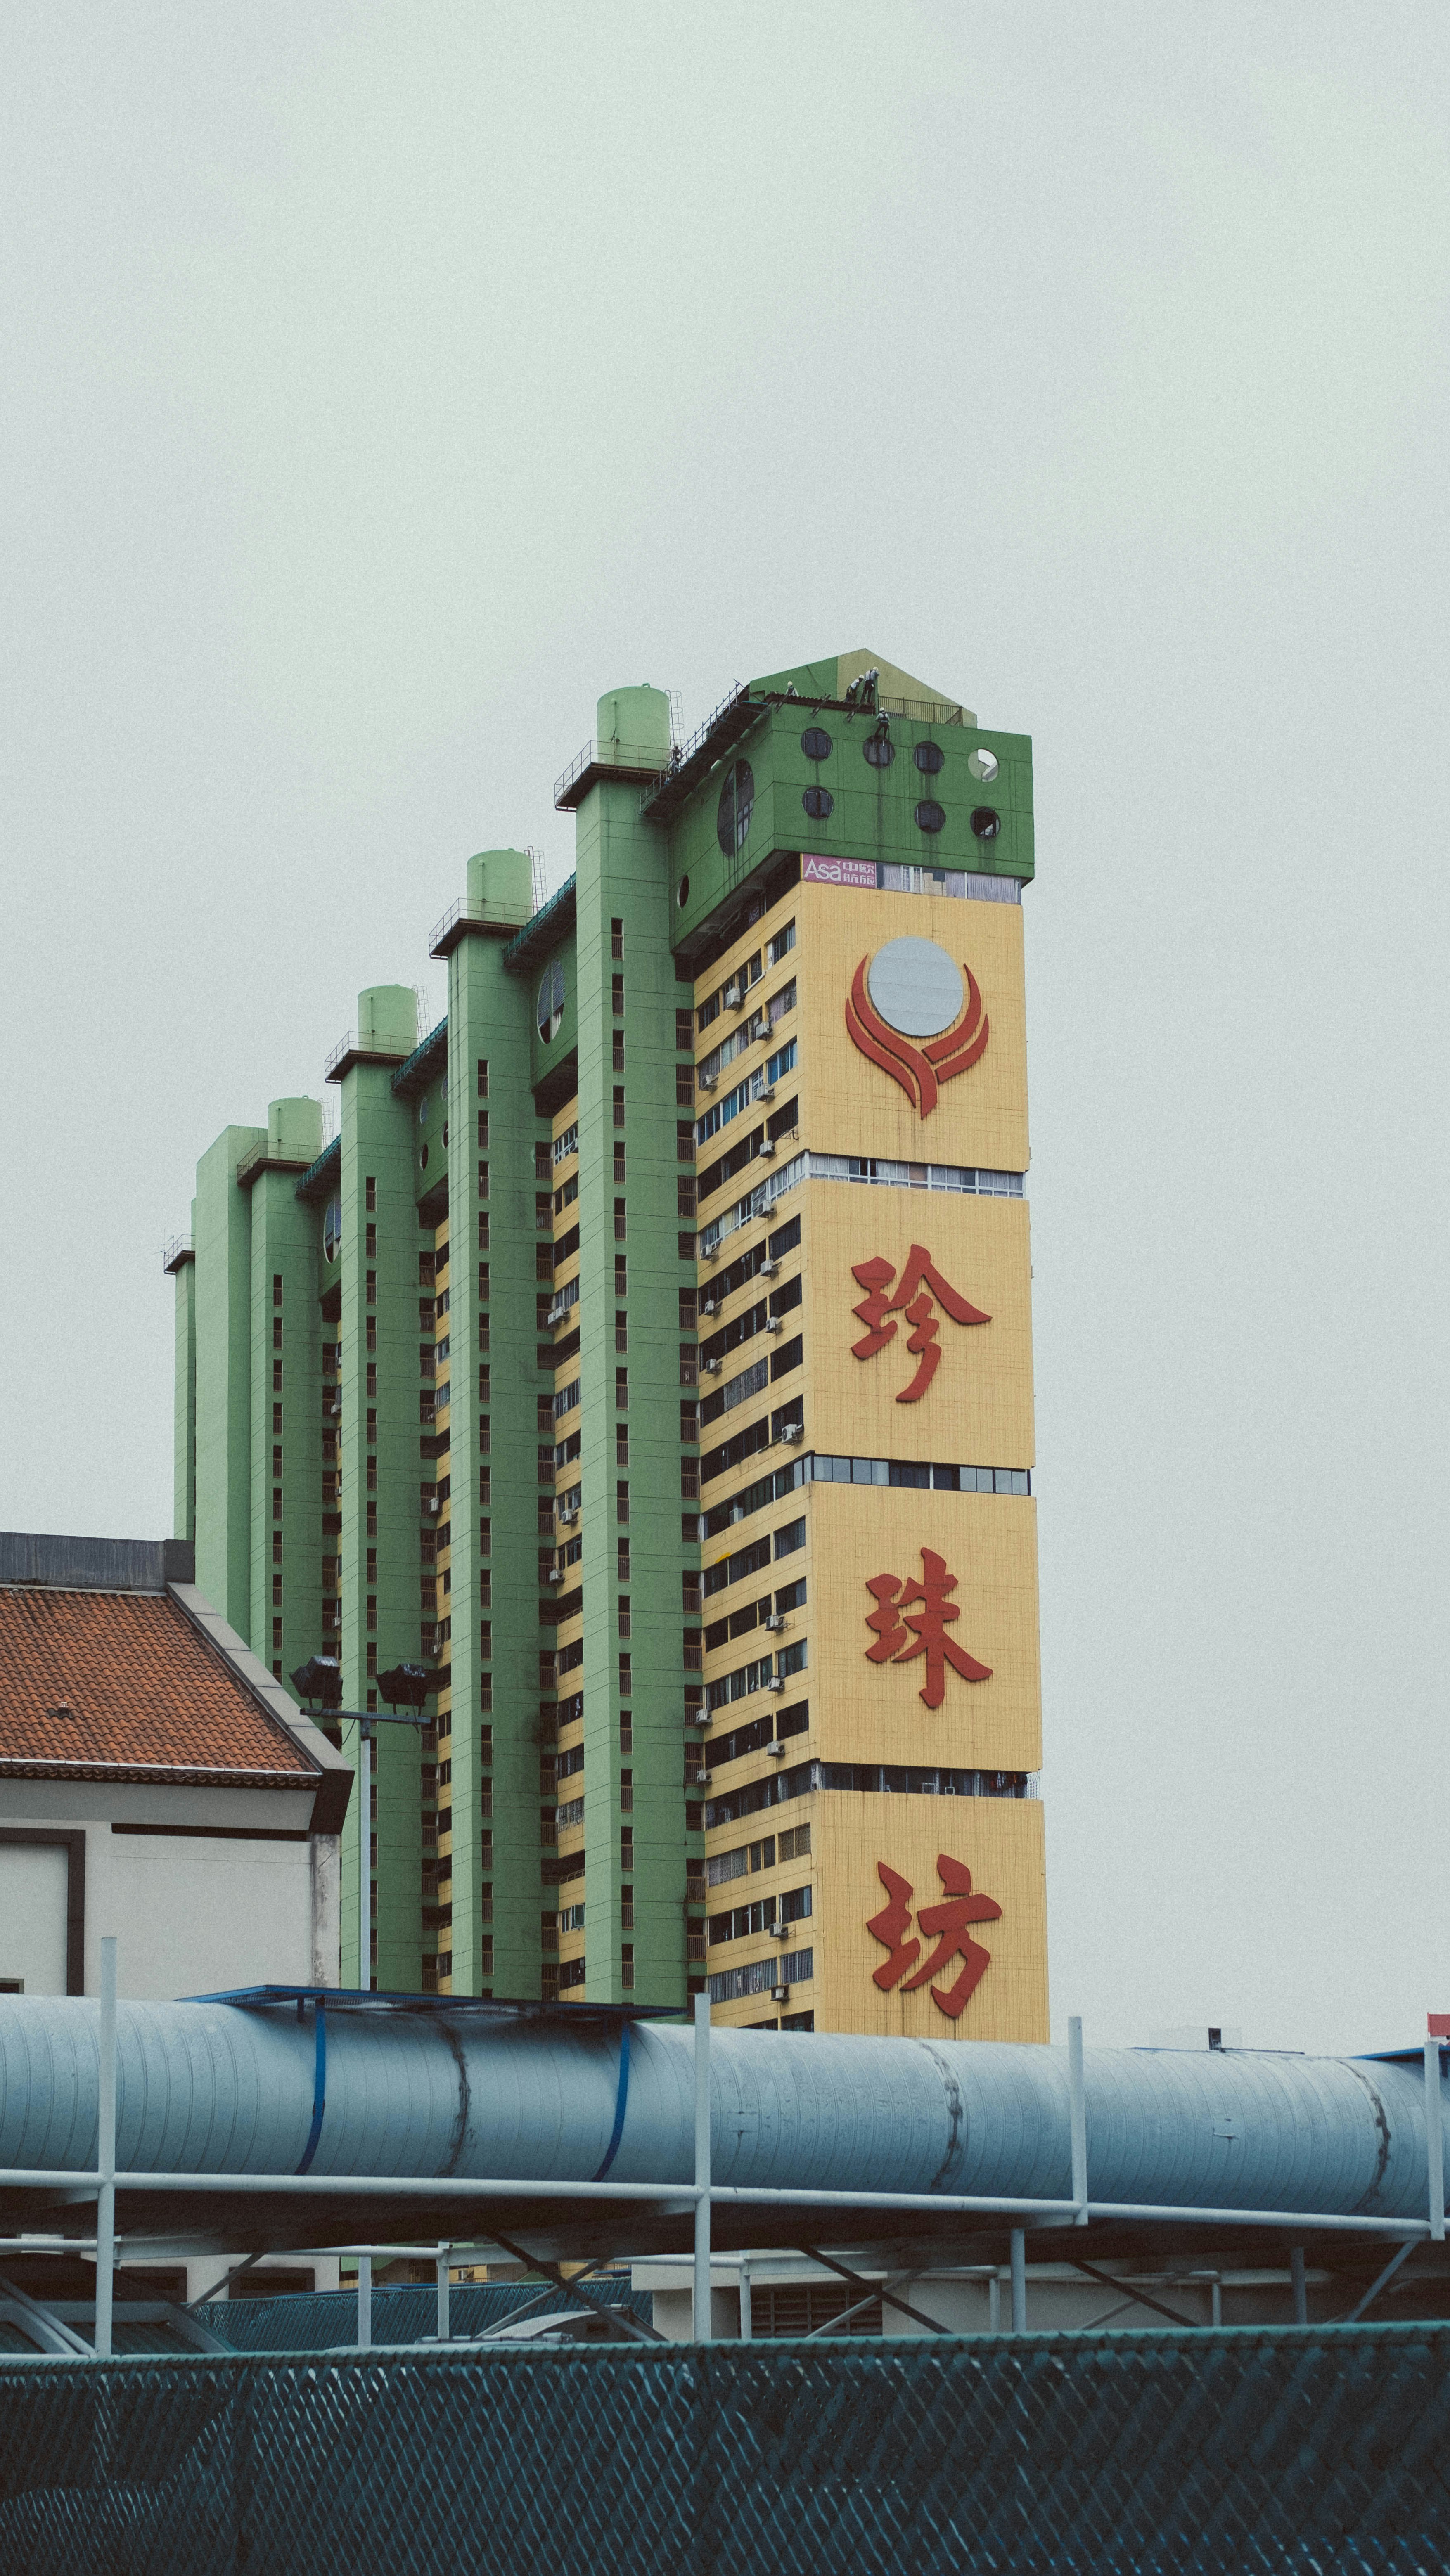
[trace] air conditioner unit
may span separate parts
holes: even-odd
[[[777,1316],[769,1316],[765,1328],[768,1334],[779,1334],[782,1329],[782,1320]]]
[[[718,1301],[713,1297],[707,1296],[702,1302],[702,1312],[706,1315],[714,1315],[718,1310]]]
[[[710,1775],[705,1767],[691,1767],[686,1769],[684,1776],[684,1783],[687,1787],[708,1785]]]
[[[737,1010],[743,1006],[744,993],[741,987],[737,985],[730,985],[726,989],[723,997],[726,1005],[731,1008]]]
[[[717,1086],[717,1076],[700,1074],[699,1079],[699,1088],[707,1094],[713,1093]]]
[[[558,1584],[564,1579],[562,1570],[556,1566],[549,1569],[544,1578],[548,1584]]]
[[[784,1686],[783,1676],[773,1675],[766,1679],[764,1686],[769,1692],[780,1692]]]
[[[774,2002],[783,2004],[789,2000],[790,1988],[785,1985],[774,1986],[770,1991],[770,1999]]]
[[[775,1084],[767,1084],[755,1091],[752,1098],[759,1102],[769,1102],[775,1098]]]
[[[762,1138],[757,1147],[757,1157],[764,1159],[773,1158],[776,1152],[776,1146],[774,1141],[768,1138]]]
[[[576,1505],[559,1509],[558,1517],[562,1525],[570,1525],[579,1518],[579,1509]]]
[[[779,1441],[787,1446],[799,1443],[803,1437],[803,1424],[792,1422],[783,1425],[778,1436]]]
[[[711,1358],[703,1360],[701,1364],[703,1372],[712,1376],[720,1374],[721,1362],[717,1359]]]
[[[336,1420],[341,1417],[342,1408],[340,1402],[335,1402],[330,1409],[331,1419]]]
[[[702,1259],[712,1263],[718,1259],[719,1246],[716,1242],[707,1244],[700,1240],[698,1245]]]
[[[776,1260],[768,1258],[759,1264],[757,1275],[768,1278],[777,1275],[779,1265]]]
[[[767,1927],[770,1937],[783,1942],[789,1938],[792,1927],[788,1923],[780,1922]]]
[[[768,1632],[775,1633],[783,1630],[786,1623],[783,1615],[777,1612],[768,1615],[764,1622],[764,1626]]]
[[[779,1759],[785,1756],[787,1749],[785,1742],[773,1741],[764,1748],[771,1757]]]

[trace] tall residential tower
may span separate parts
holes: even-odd
[[[1030,745],[858,652],[739,687],[689,745],[673,742],[668,696],[649,686],[612,691],[555,801],[576,816],[576,874],[538,910],[524,853],[483,853],[430,940],[448,972],[447,1019],[421,1032],[411,987],[373,988],[324,1068],[341,1113],[330,1144],[315,1100],[274,1102],[264,1127],[227,1129],[199,1164],[191,1241],[168,1254],[177,1287],[177,1535],[196,1539],[198,1583],[280,1677],[321,1649],[341,1656],[347,1707],[376,1707],[379,1671],[421,1656],[437,1673],[436,1727],[380,1730],[371,1839],[374,1980],[383,1987],[681,2004],[707,1981],[718,2020],[745,2025],[1044,2040],[1047,2034],[1032,1397],[1022,887],[1033,875]],[[359,1923],[360,1820],[349,1812],[343,1924]]]

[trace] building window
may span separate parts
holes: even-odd
[[[754,778],[749,763],[740,758],[728,770],[721,792],[717,812],[717,836],[721,850],[728,857],[734,856],[743,846],[748,835],[754,799]]]
[[[562,1025],[565,997],[565,982],[562,963],[554,958],[545,970],[538,987],[536,1014],[540,1037],[546,1045],[554,1042]]]
[[[711,2003],[731,2001],[754,1994],[767,1993],[777,1986],[787,1987],[813,1979],[813,1950],[805,1949],[777,1959],[769,1957],[746,1967],[721,1971],[711,1975],[708,1982]]]

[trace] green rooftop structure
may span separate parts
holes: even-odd
[[[931,2029],[942,2008],[875,1979],[882,1861],[934,1898],[901,1820],[930,1838],[942,1793],[967,1801],[976,1867],[1010,1891],[974,2024],[942,2035],[1036,2036],[1046,2010],[1037,1749],[1020,892],[1033,873],[1030,746],[866,652],[806,664],[735,689],[691,743],[675,740],[665,691],[620,687],[599,700],[597,734],[555,784],[577,830],[575,874],[540,906],[525,851],[479,853],[428,943],[449,977],[446,1019],[421,1029],[411,985],[372,987],[323,1068],[337,1117],[311,1099],[275,1101],[262,1125],[228,1127],[199,1161],[190,1238],[167,1253],[176,1286],[176,1535],[195,1540],[197,1583],[281,1679],[319,1653],[340,1659],[343,1710],[379,1710],[380,1674],[421,1660],[433,1679],[426,1727],[379,1727],[370,1826],[349,1809],[343,1876],[344,1984],[680,2006],[707,1981],[723,2019],[791,2027]],[[917,1680],[882,1670],[859,1597],[885,1547],[950,1552],[983,1682],[923,1712]],[[955,1294],[989,1282],[975,1334],[946,1323],[940,1377],[906,1408],[854,1357],[863,1264],[920,1234]],[[932,1037],[899,969],[948,1011]],[[362,1871],[372,1884],[371,1960],[359,1957]]]

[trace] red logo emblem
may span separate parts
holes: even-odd
[[[892,1262],[879,1258],[853,1265],[852,1277],[869,1293],[852,1311],[869,1328],[863,1338],[851,1346],[853,1355],[861,1362],[871,1358],[896,1336],[898,1313],[914,1327],[905,1347],[920,1363],[908,1387],[895,1397],[898,1404],[919,1401],[930,1385],[942,1355],[937,1341],[940,1327],[932,1308],[936,1299],[957,1325],[982,1325],[992,1319],[953,1289],[933,1263],[925,1247],[911,1245],[894,1295],[886,1295],[895,1275]]]
[[[959,1579],[949,1575],[943,1558],[931,1549],[921,1549],[923,1579],[907,1581],[887,1572],[865,1581],[877,1605],[865,1622],[874,1633],[874,1643],[865,1650],[865,1660],[901,1664],[925,1657],[927,1682],[918,1695],[929,1709],[939,1708],[944,1698],[947,1665],[968,1682],[984,1682],[993,1672],[946,1636],[946,1628],[960,1618],[960,1608],[948,1599]]]
[[[918,1931],[936,1939],[936,1948],[914,1975],[906,1976],[920,1955],[922,1943],[911,1930],[912,1883],[881,1861],[876,1872],[890,1902],[866,1922],[868,1931],[890,1954],[873,1972],[873,1983],[887,1991],[905,1979],[901,1992],[912,1992],[939,1975],[955,1959],[963,1961],[961,1972],[945,1992],[933,1984],[932,1999],[944,2016],[958,2018],[990,1965],[991,1953],[969,1936],[968,1925],[1001,1919],[1003,1909],[990,1898],[973,1893],[970,1868],[946,1854],[939,1854],[937,1865],[945,1900],[918,1908]]]
[[[968,966],[960,970],[937,942],[904,936],[888,943],[871,958],[863,957],[855,973],[845,1009],[846,1027],[854,1045],[905,1091],[923,1120],[936,1108],[941,1086],[965,1072],[981,1058],[988,1044],[989,1026],[976,980]]]

